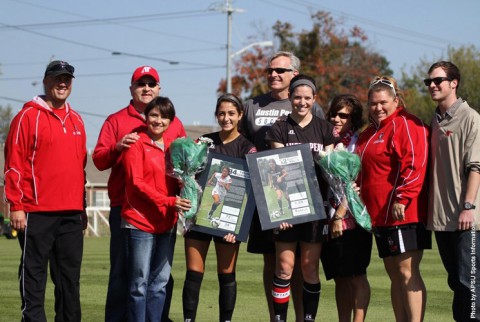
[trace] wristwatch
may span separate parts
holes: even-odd
[[[472,210],[476,208],[476,206],[469,202],[465,202],[463,206],[463,209],[466,210]]]

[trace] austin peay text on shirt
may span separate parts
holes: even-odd
[[[318,152],[323,151],[323,144],[317,143],[313,143],[312,142],[308,143],[310,146],[310,150],[313,152]],[[287,146],[291,146],[303,144],[305,143],[293,142],[288,142],[284,145]]]
[[[275,109],[259,109],[255,114],[255,125],[260,126],[270,126],[274,124],[278,119],[280,117],[289,115],[291,112],[287,110],[283,109],[279,110]]]

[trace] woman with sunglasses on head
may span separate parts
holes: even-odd
[[[146,130],[138,133],[139,139],[123,152],[122,159],[126,176],[125,199],[122,209],[122,228],[127,239],[127,250],[128,300],[127,309],[128,321],[160,321],[166,298],[166,286],[169,279],[173,258],[175,233],[174,229],[178,216],[177,212],[190,210],[191,204],[189,200],[176,197],[179,191],[179,184],[177,180],[167,175],[165,165],[165,154],[171,142],[164,134],[175,116],[175,110],[171,101],[165,97],[155,97],[145,108],[144,112],[145,116]]]
[[[370,286],[367,279],[366,270],[370,262],[372,243],[372,238],[371,234],[358,225],[346,206],[335,198],[333,193],[330,189],[328,193],[329,240],[323,245],[321,257],[323,267],[327,280],[335,279],[335,295],[339,322],[347,322],[351,321],[358,322],[365,320],[370,298]],[[332,123],[340,138],[337,144],[342,143],[348,151],[354,152],[357,145],[358,131],[365,123],[363,116],[363,106],[356,96],[349,94],[343,94],[334,97],[327,113],[327,119]]]
[[[427,201],[424,181],[427,170],[428,156],[429,129],[421,120],[406,111],[404,100],[395,80],[390,77],[376,77],[369,87],[368,96],[368,105],[370,117],[370,124],[360,135],[357,146],[357,152],[361,159],[361,169],[357,182],[361,190],[361,195],[371,217],[378,251],[391,281],[391,299],[396,321],[423,321],[426,302],[426,290],[419,268],[424,249],[431,249],[431,234],[425,228],[427,216]]]
[[[276,265],[272,288],[273,304],[275,315],[275,321],[286,321],[290,291],[290,283],[296,258],[295,256],[298,243],[300,251],[300,264],[304,280],[303,289],[303,299],[304,321],[314,321],[315,319],[320,298],[319,262],[322,244],[326,237],[323,233],[326,222],[322,220],[300,224],[294,226],[286,222],[281,223],[278,232],[274,235],[276,255]],[[309,142],[313,154],[323,151],[332,149],[336,139],[334,127],[328,122],[311,114],[311,110],[316,98],[316,87],[314,79],[306,75],[299,74],[292,79],[289,86],[289,98],[292,108],[292,112],[286,119],[278,120],[267,133],[265,140],[269,142],[272,148],[280,148]],[[322,177],[319,169],[316,164],[316,170],[322,194],[325,198],[328,187]]]
[[[182,295],[184,320],[193,322],[196,318],[200,289],[204,274],[206,257],[212,238],[214,242],[217,259],[217,270],[219,286],[219,322],[231,321],[236,301],[236,285],[235,270],[240,244],[235,239],[235,235],[228,233],[222,238],[195,231],[188,231],[185,235],[185,249],[187,270]],[[212,151],[236,158],[245,158],[245,154],[256,152],[255,146],[239,132],[239,125],[244,114],[243,105],[240,99],[232,94],[224,94],[218,98],[215,111],[215,115],[221,131],[203,135],[203,137],[209,138],[214,142],[208,147]],[[231,180],[225,184],[230,185]],[[226,178],[229,173],[224,173]],[[228,167],[223,169],[228,171]]]

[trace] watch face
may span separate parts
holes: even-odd
[[[467,210],[475,209],[475,206],[473,205],[469,202],[465,202],[464,205],[464,209]]]

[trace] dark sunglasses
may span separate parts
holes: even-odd
[[[61,62],[48,68],[46,72],[47,74],[52,73],[60,71],[66,71],[71,74],[73,74],[75,70],[75,68],[71,65],[65,62]]]
[[[147,87],[152,88],[153,88],[157,86],[159,84],[155,82],[135,82],[136,86],[141,87],[149,86]]]
[[[62,63],[52,66],[49,70],[49,72],[57,72],[63,70],[65,70],[71,74],[73,74],[74,71],[75,73],[75,69],[73,66],[66,63]]]
[[[269,75],[273,73],[274,70],[277,74],[282,74],[286,72],[292,72],[293,70],[294,69],[280,68],[267,68],[266,71],[268,75],[269,73]]]
[[[339,113],[334,113],[330,114],[330,118],[334,118],[338,115],[339,118],[342,119],[348,119],[350,116],[350,114],[348,113],[337,112]]]
[[[436,77],[432,79],[430,78],[424,79],[424,83],[426,86],[430,86],[432,82],[437,86],[441,84],[444,81],[451,81],[451,79],[447,77]]]

